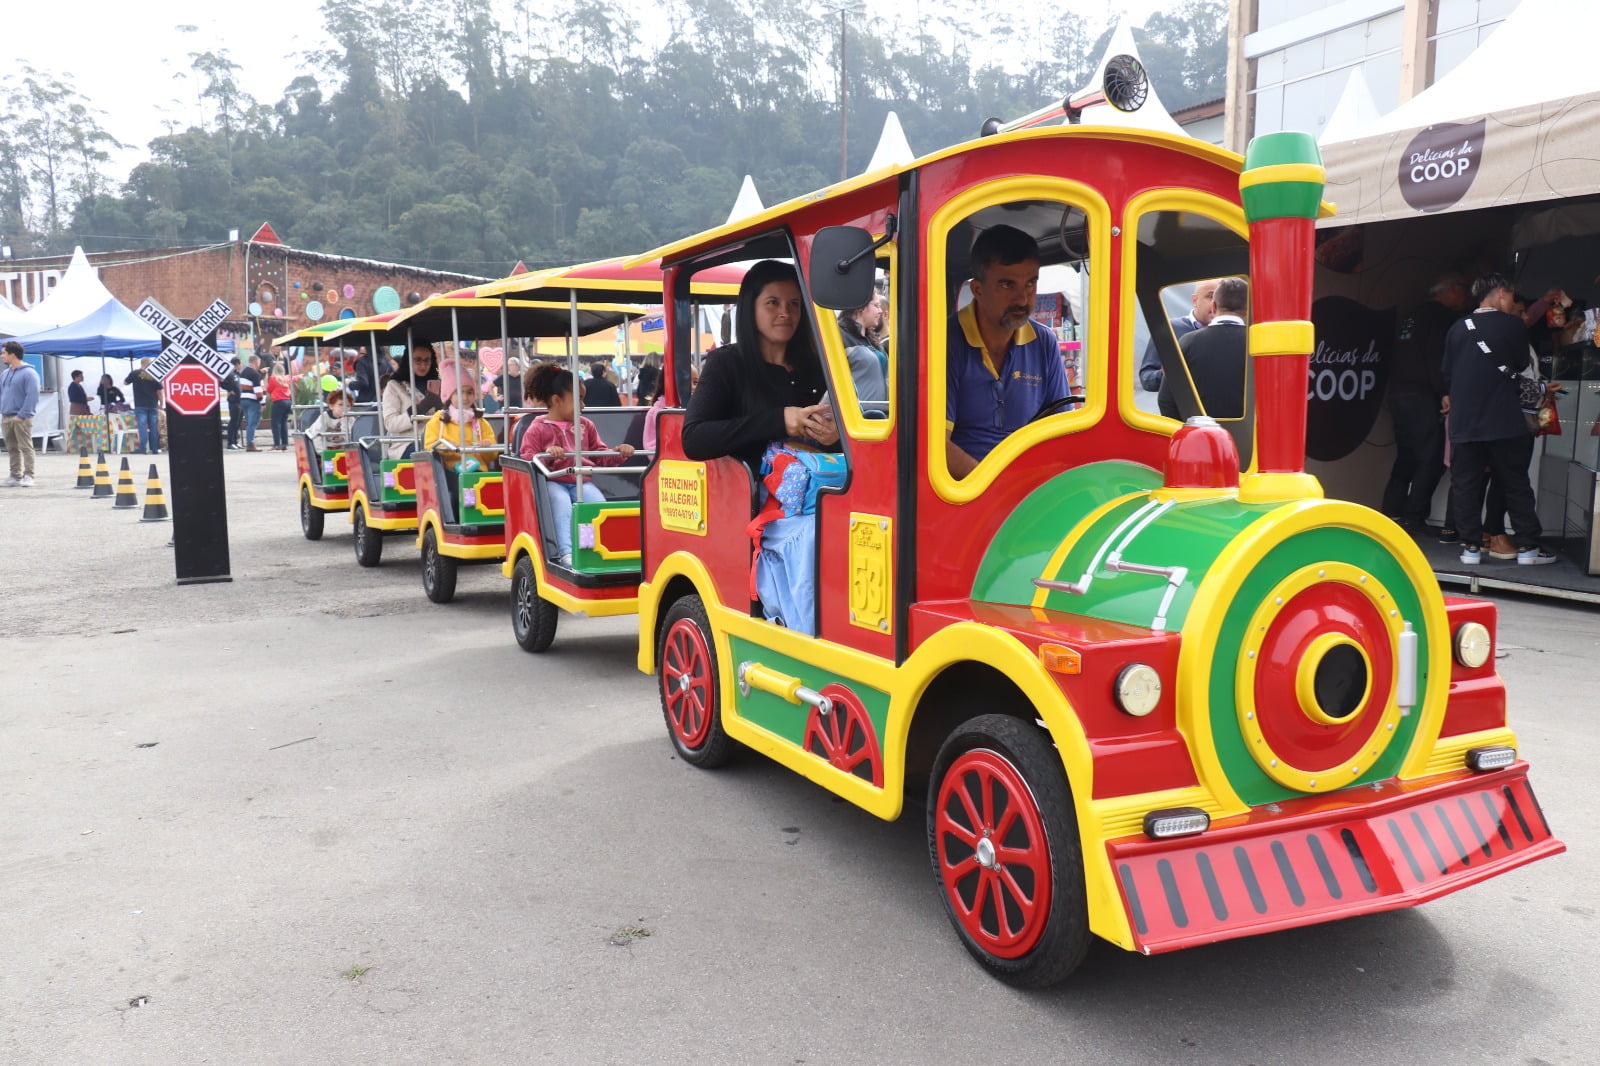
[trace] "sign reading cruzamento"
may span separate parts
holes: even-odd
[[[707,493],[705,465],[699,463],[668,460],[663,460],[658,464],[657,501],[660,524],[663,528],[702,536],[706,534],[705,519]]]

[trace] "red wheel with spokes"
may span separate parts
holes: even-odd
[[[883,787],[883,767],[879,744],[872,722],[860,700],[853,692],[839,684],[829,684],[820,693],[833,701],[832,711],[824,716],[815,708],[811,709],[804,736],[804,747],[806,751],[823,759],[835,767],[862,779],[879,788]]]
[[[679,755],[692,764],[709,769],[724,764],[733,754],[733,742],[724,731],[720,719],[720,677],[710,627],[702,601],[697,595],[688,595],[674,602],[662,624],[657,652],[661,702],[668,733]]]
[[[966,947],[990,972],[1019,987],[1039,987],[1061,981],[1079,965],[1088,947],[1087,905],[1081,854],[1071,796],[1060,763],[1043,730],[1032,723],[1003,715],[987,715],[969,721],[944,742],[931,783],[927,818],[930,855],[948,915]]]

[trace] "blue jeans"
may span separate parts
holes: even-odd
[[[135,407],[140,452],[148,454],[158,450],[160,442],[159,429],[159,408]]]
[[[271,430],[274,447],[287,447],[289,442],[289,434],[288,423],[292,408],[292,402],[288,400],[277,400],[272,402],[271,415]]]
[[[546,480],[546,496],[555,530],[559,555],[569,557],[572,553],[572,511],[577,498],[577,487],[575,483]],[[591,482],[585,481],[583,485],[583,501],[593,503],[604,502],[605,497]]]
[[[245,399],[240,402],[243,409],[244,425],[244,443],[248,446],[253,446],[255,433],[261,419],[261,404],[259,400],[251,399]]]

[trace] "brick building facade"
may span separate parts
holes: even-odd
[[[107,288],[130,309],[151,296],[179,318],[192,319],[219,297],[234,309],[219,334],[247,350],[286,332],[334,318],[357,317],[407,306],[436,293],[469,285],[483,278],[377,261],[293,249],[279,242],[267,225],[250,238],[209,246],[87,254]],[[25,309],[43,299],[66,269],[68,256],[11,260],[0,273],[0,293]]]

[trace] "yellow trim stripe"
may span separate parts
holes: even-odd
[[[1315,330],[1312,322],[1303,320],[1283,320],[1250,325],[1248,335],[1248,351],[1253,356],[1306,355],[1315,350]]]
[[[1324,184],[1326,179],[1326,169],[1318,164],[1302,163],[1286,163],[1260,167],[1245,171],[1240,175],[1240,189],[1250,188],[1259,185],[1286,182],[1298,182]]]
[[[538,596],[567,612],[594,617],[629,615],[637,613],[639,602],[637,596],[590,600],[580,599],[551,585],[547,578],[542,551],[536,549],[535,542],[527,532],[518,533],[504,559],[501,568],[502,575],[508,579],[512,576],[516,563],[523,554],[528,555],[534,567],[538,584]]]

